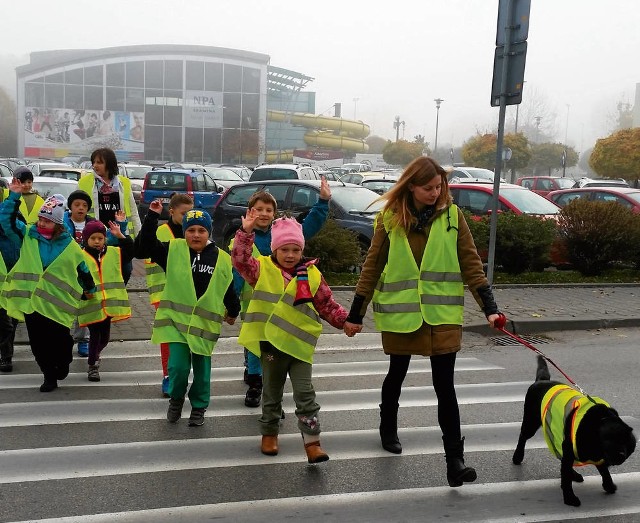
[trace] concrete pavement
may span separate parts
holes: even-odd
[[[586,285],[539,286],[535,285],[504,285],[493,288],[498,305],[510,321],[506,328],[519,334],[551,331],[640,326],[640,284],[590,284]],[[135,264],[134,273],[128,284],[130,301],[133,313],[131,319],[111,325],[111,340],[150,340],[155,309],[149,304],[145,281],[140,264]],[[464,330],[494,336],[498,332],[490,329],[471,294],[467,291],[465,297]],[[352,287],[333,287],[334,295],[337,301],[349,310],[354,291]],[[222,337],[238,336],[241,321],[232,326],[223,323]],[[26,344],[28,340],[24,324],[20,324],[16,333],[16,344]],[[364,332],[376,332],[371,309],[364,319]],[[339,331],[325,323],[325,333],[335,333]]]

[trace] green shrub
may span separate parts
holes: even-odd
[[[464,216],[472,235],[477,249],[479,253],[485,252],[488,248],[490,228],[488,215],[481,218],[473,216],[468,210],[462,209]]]
[[[356,234],[352,231],[339,227],[333,218],[328,218],[320,231],[311,239],[306,242],[305,249],[305,255],[311,257],[315,257],[319,258],[318,267],[322,272],[345,272],[351,268],[360,266],[363,261],[363,255]]]
[[[562,209],[559,222],[561,235],[565,242],[569,259],[573,266],[584,275],[598,275],[613,262],[637,260],[638,250],[638,239],[640,235],[640,220],[630,210],[616,202],[595,202],[580,198],[573,201]]]

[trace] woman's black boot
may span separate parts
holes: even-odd
[[[399,406],[397,403],[392,405],[381,403],[380,405],[380,413],[381,421],[379,429],[382,446],[387,451],[396,454],[402,454],[402,447],[399,441],[397,431],[397,417]]]
[[[447,479],[450,487],[457,487],[462,486],[463,482],[473,482],[478,478],[474,468],[465,466],[464,461],[464,438],[457,439],[453,439],[443,436],[443,440],[445,452],[445,456],[447,467]]]

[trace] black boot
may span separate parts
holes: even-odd
[[[248,374],[247,384],[249,385],[245,398],[245,406],[253,408],[260,406],[261,397],[262,393],[262,376],[259,374]]]
[[[379,429],[382,446],[387,451],[396,454],[402,454],[402,447],[399,441],[397,431],[397,417],[399,405],[397,403],[393,405],[380,403],[380,413],[381,421]]]
[[[457,487],[462,486],[463,482],[474,482],[478,477],[474,468],[465,466],[463,457],[464,455],[464,438],[458,439],[453,439],[442,436],[443,440],[445,452],[445,457],[447,465],[447,479],[450,487]]]

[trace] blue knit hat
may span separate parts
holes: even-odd
[[[190,227],[196,225],[200,225],[206,229],[210,236],[212,231],[212,220],[210,215],[206,211],[195,209],[193,209],[184,214],[182,225],[184,233]]]

